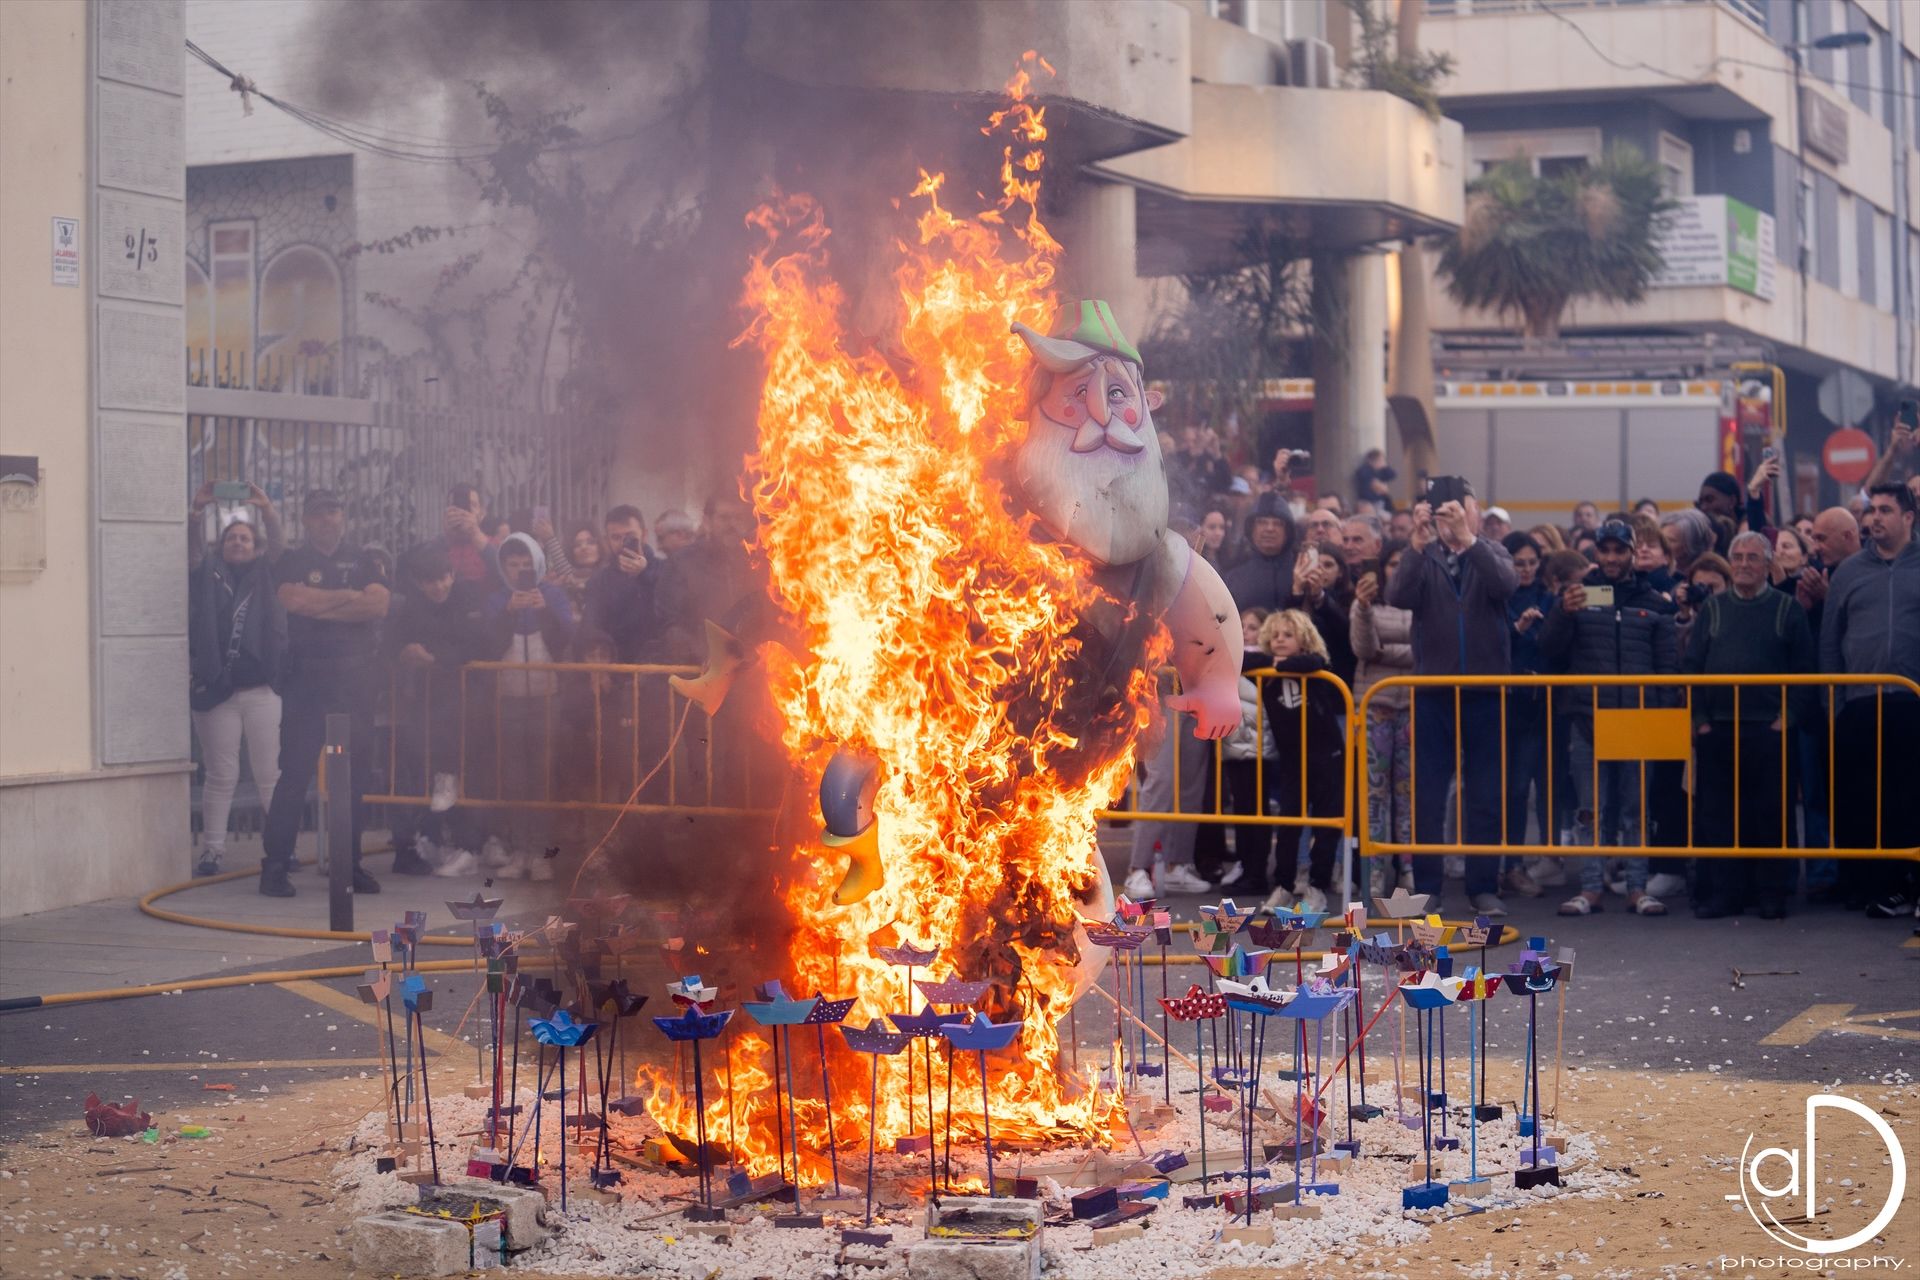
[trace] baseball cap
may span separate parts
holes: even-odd
[[[1603,544],[1609,541],[1618,541],[1630,547],[1634,545],[1634,534],[1631,526],[1624,521],[1616,520],[1609,520],[1602,525],[1596,534],[1596,544]]]
[[[308,490],[304,496],[302,506],[302,513],[314,513],[324,510],[343,509],[345,504],[334,490],[316,487]]]
[[[1514,522],[1505,508],[1498,506],[1491,506],[1483,514],[1483,518],[1494,518],[1510,525]]]

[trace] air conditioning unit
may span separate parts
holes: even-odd
[[[1288,64],[1287,83],[1293,87],[1312,88],[1334,88],[1336,72],[1333,47],[1327,41],[1316,38],[1305,38],[1287,42]]]

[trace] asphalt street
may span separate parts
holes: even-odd
[[[1769,1080],[1909,1080],[1920,1073],[1920,943],[1908,922],[1870,921],[1836,908],[1806,907],[1784,921],[1635,917],[1620,908],[1582,919],[1560,919],[1551,898],[1509,900],[1509,925],[1577,953],[1564,1014],[1569,1063],[1662,1071],[1698,1071]],[[16,1135],[77,1121],[89,1091],[110,1099],[136,1096],[156,1114],[205,1113],[209,1103],[346,1074],[377,1078],[385,1039],[349,977],[327,981],[225,989],[0,1014],[0,1120]],[[427,975],[437,997],[426,1019],[432,1051],[470,1052],[447,1035],[475,1036],[485,1014],[468,1008],[478,983],[467,973]],[[1524,1044],[1525,1001],[1502,999],[1490,1010],[1494,1054],[1516,1055]],[[1075,1020],[1081,1044],[1095,1049],[1111,1036],[1105,1001],[1087,1000]],[[302,967],[368,964],[369,947],[352,943],[300,957]],[[635,989],[658,993],[671,963],[649,947],[634,969]],[[1204,973],[1190,962],[1173,967],[1168,984],[1177,992]],[[1199,898],[1173,900],[1176,919],[1195,919]],[[460,958],[461,949],[432,947],[429,959]],[[647,1046],[660,1039],[646,1025],[631,1043]],[[1492,950],[1491,966],[1504,968],[1513,948]],[[210,1084],[232,1084],[232,1093],[207,1091]]]

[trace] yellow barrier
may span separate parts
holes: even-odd
[[[1362,699],[1350,738],[1365,721],[1376,695],[1394,687],[1413,690],[1410,753],[1415,780],[1413,807],[1418,815],[1418,708],[1423,691],[1452,692],[1454,705],[1454,829],[1457,837],[1465,823],[1467,751],[1462,729],[1461,696],[1470,689],[1499,692],[1500,842],[1395,842],[1377,839],[1364,823],[1359,834],[1362,857],[1416,854],[1599,856],[1766,857],[1860,859],[1920,859],[1920,847],[1881,848],[1886,802],[1877,767],[1884,758],[1885,697],[1889,689],[1920,698],[1920,685],[1899,675],[1817,675],[1477,676],[1395,676],[1372,685]],[[1646,763],[1678,760],[1694,766],[1693,698],[1695,689],[1732,688],[1734,723],[1740,724],[1739,703],[1742,689],[1778,694],[1783,709],[1791,700],[1788,689],[1825,688],[1828,796],[1834,804],[1838,749],[1835,731],[1839,688],[1869,686],[1875,689],[1875,845],[1850,847],[1837,844],[1839,823],[1829,813],[1829,842],[1825,847],[1792,845],[1790,789],[1780,787],[1780,844],[1752,845],[1740,843],[1740,735],[1733,735],[1733,845],[1702,845],[1695,842],[1693,802],[1698,778],[1689,774],[1686,842],[1656,846],[1647,842]],[[1597,810],[1600,802],[1600,766],[1604,763],[1639,764],[1640,842],[1601,845],[1598,821],[1593,844],[1531,843],[1508,829],[1507,700],[1510,691],[1544,687],[1547,765],[1544,783],[1548,813],[1553,814],[1554,691],[1568,688],[1594,692],[1603,689],[1636,689],[1636,706],[1593,709],[1593,798]],[[1681,706],[1647,706],[1649,693],[1670,690],[1685,697]],[[1781,732],[1781,779],[1791,776],[1790,733]],[[1365,813],[1369,788],[1367,770],[1361,769],[1360,809]]]
[[[435,706],[435,681],[418,672],[394,671],[389,688],[388,794],[367,794],[368,804],[429,806],[433,775],[451,772],[457,780],[460,808],[767,816],[775,809],[715,800],[716,746],[721,727],[745,712],[724,710],[715,718],[674,691],[667,677],[698,675],[698,668],[683,665],[477,662],[460,668],[454,707]],[[739,764],[731,789],[743,796],[757,795],[753,766],[758,744],[750,743],[731,758]],[[418,791],[400,786],[403,767],[410,781],[417,773]],[[591,749],[591,778],[580,772]],[[656,762],[665,766],[642,786]],[[476,721],[489,732],[475,733]]]
[[[1211,811],[1188,811],[1181,808],[1181,754],[1177,743],[1172,753],[1174,809],[1167,811],[1142,810],[1139,806],[1139,781],[1137,777],[1128,785],[1129,806],[1103,810],[1097,814],[1101,819],[1159,821],[1257,826],[1334,828],[1345,832],[1352,828],[1354,809],[1354,743],[1365,743],[1352,732],[1356,719],[1351,689],[1331,672],[1287,673],[1262,667],[1242,673],[1256,685],[1255,750],[1255,776],[1256,812],[1243,814],[1222,810],[1224,747],[1220,740],[1211,744],[1214,802]],[[1267,680],[1301,680],[1303,674],[1310,680],[1332,685],[1340,698],[1343,722],[1347,727],[1340,812],[1333,814],[1310,814],[1307,737],[1309,696],[1305,683],[1300,686],[1301,707],[1298,755],[1300,811],[1298,815],[1270,815],[1263,812],[1266,789],[1264,745],[1267,737],[1265,692]],[[1186,732],[1171,715],[1165,733]]]

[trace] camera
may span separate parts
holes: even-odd
[[[1678,592],[1680,601],[1690,608],[1696,609],[1702,606],[1713,594],[1709,588],[1697,584],[1687,583],[1679,587]]]

